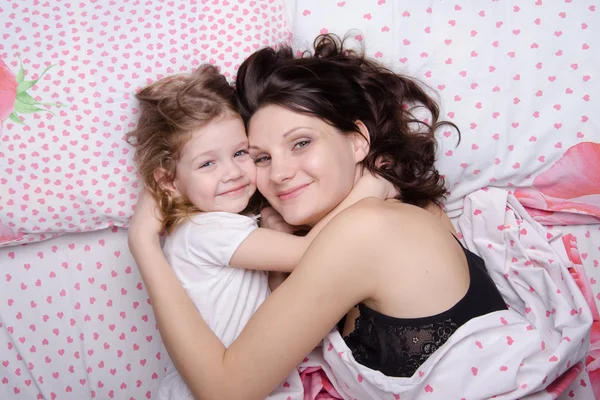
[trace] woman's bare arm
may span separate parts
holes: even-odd
[[[377,274],[367,266],[377,265],[381,253],[376,246],[377,240],[365,241],[365,237],[377,238],[386,222],[378,221],[377,214],[357,204],[332,221],[315,240],[294,272],[263,304],[251,319],[235,342],[227,350],[204,322],[164,259],[157,240],[139,231],[129,242],[151,297],[159,328],[169,354],[183,379],[197,399],[264,399],[322,339],[351,307],[372,295]]]

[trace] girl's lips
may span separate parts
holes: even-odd
[[[236,188],[235,188],[226,192],[221,193],[220,196],[234,196],[241,193],[248,185],[249,184],[247,184]]]

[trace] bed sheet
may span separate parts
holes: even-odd
[[[600,314],[598,310],[600,310],[600,224],[591,225],[548,226],[550,234],[562,234],[562,241],[569,258],[573,264],[572,274],[575,278],[590,307],[594,321],[591,329],[589,354],[585,362],[591,385],[596,398],[600,400]],[[569,392],[566,390],[564,398],[568,398]],[[559,242],[555,246],[562,246]]]
[[[137,268],[128,250],[126,229],[110,228],[89,233],[69,234],[46,241],[0,249],[0,399],[147,399],[156,398],[157,387],[164,374],[167,358],[156,325],[150,302]]]
[[[0,249],[0,264],[2,268],[0,279],[0,399],[87,399],[133,399],[156,398],[157,387],[164,374],[167,356],[161,343],[146,291],[128,249],[125,230],[114,228],[89,233],[69,234],[47,241]],[[593,315],[598,320],[600,269],[600,225],[549,227],[551,234],[573,235],[569,238],[571,259],[584,266],[586,275],[582,279],[589,284],[590,291],[582,290],[596,305]],[[600,377],[600,366],[597,361],[600,331],[596,323],[592,336],[592,356],[586,360],[591,383],[597,391]],[[572,383],[564,395],[577,390],[578,381]],[[554,241],[555,246],[563,247],[560,241]]]
[[[523,2],[349,0],[332,2],[287,0],[297,48],[304,48],[318,32],[344,33],[354,27],[363,33],[353,38],[366,44],[367,53],[426,82],[440,93],[445,116],[460,125],[464,142],[456,148],[456,134],[441,131],[440,166],[450,182],[449,210],[458,216],[464,195],[489,184],[507,188],[531,185],[535,176],[557,162],[569,147],[585,142],[600,142],[600,130],[596,121],[600,41],[597,6],[591,0],[556,2],[542,0]],[[42,242],[0,249],[0,399],[88,399],[134,399],[155,398],[157,386],[163,375],[167,356],[162,346],[146,291],[127,247],[126,230],[111,228],[89,233],[69,234]],[[579,285],[591,306],[596,321],[600,321],[597,310],[600,305],[600,225],[549,226],[551,233],[560,231],[566,236],[568,253],[573,263],[582,266]],[[586,362],[591,382],[600,398],[600,329],[596,323],[593,330],[590,356]]]
[[[582,265],[587,276],[587,280],[593,293],[593,298],[596,308],[600,310],[600,223],[593,225],[548,226],[547,227],[549,232],[555,236],[562,235],[563,241],[567,241],[571,244],[567,247],[572,250],[570,255],[574,263]]]
[[[549,238],[558,238],[551,241],[552,246],[563,258],[571,263],[570,271],[590,307],[593,319],[590,337],[590,349],[587,357],[584,362],[588,379],[579,378],[575,372],[569,377],[569,373],[550,387],[560,399],[567,399],[574,398],[574,393],[578,392],[580,386],[590,385],[596,398],[600,399],[600,316],[599,312],[600,308],[600,224],[590,224],[588,225],[580,225],[558,226],[546,225],[547,233]],[[452,221],[458,229],[458,218],[454,218]],[[463,237],[459,229],[459,238]]]

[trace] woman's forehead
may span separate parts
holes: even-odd
[[[282,107],[273,105],[269,105],[257,111],[250,121],[248,128],[248,135],[251,146],[263,146],[287,141],[297,133],[308,131],[315,133],[325,133],[331,130],[331,126],[320,119],[286,109]]]

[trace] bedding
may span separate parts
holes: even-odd
[[[167,359],[139,273],[127,249],[126,228],[139,189],[131,160],[132,149],[121,137],[134,124],[137,112],[133,95],[138,88],[169,73],[190,70],[202,62],[215,62],[232,79],[238,64],[257,47],[290,41],[297,51],[306,49],[317,33],[350,33],[350,40],[393,69],[418,78],[440,99],[442,115],[460,126],[461,142],[454,130],[439,131],[438,165],[450,185],[446,208],[455,223],[467,217],[463,212],[463,198],[484,188],[500,188],[520,202],[543,229],[582,295],[567,284],[582,312],[573,317],[593,326],[583,341],[588,349],[565,340],[551,345],[587,356],[571,365],[557,363],[537,398],[600,398],[600,214],[600,131],[597,119],[600,60],[599,5],[592,0],[569,1],[422,1],[198,0],[180,2],[152,0],[55,2],[9,0],[0,6],[0,244],[0,325],[0,399],[154,399]],[[313,353],[301,367],[306,372],[322,365],[328,346]],[[341,395],[363,399],[336,380],[327,365],[322,368]],[[484,387],[502,373],[477,367],[478,378],[488,377]],[[427,392],[424,384],[418,398],[446,398],[443,391]],[[469,365],[464,385],[473,389],[475,380]],[[314,374],[315,387],[330,385]],[[476,252],[478,245],[466,240],[467,247]],[[522,383],[516,368],[512,382]],[[513,393],[525,394],[528,389],[512,388]],[[520,217],[534,225],[520,209]]]
[[[114,225],[126,228],[137,199],[139,184],[132,159],[134,149],[124,141],[124,134],[134,127],[138,112],[134,96],[138,89],[166,75],[189,71],[204,63],[217,64],[226,76],[232,80],[240,63],[256,49],[286,41],[288,35],[283,0],[255,1],[238,0],[222,1],[96,0],[72,2],[67,1],[9,0],[0,5],[2,36],[0,46],[0,223],[13,231],[12,244],[48,238],[60,233],[96,230]]]
[[[443,129],[438,132],[439,145],[437,165],[449,184],[446,212],[456,221],[462,217],[464,197],[482,188],[495,187],[506,189],[518,199],[535,220],[545,225],[549,233],[563,238],[552,242],[557,251],[566,248],[577,281],[593,313],[590,354],[584,362],[596,397],[600,399],[600,335],[600,318],[597,311],[600,300],[599,280],[600,244],[600,128],[596,118],[598,103],[595,95],[600,87],[597,73],[600,69],[598,4],[593,1],[458,1],[343,1],[321,2],[288,0],[294,48],[298,51],[309,47],[316,34],[333,33],[343,36],[347,34],[349,44],[364,47],[366,53],[397,71],[416,78],[432,89],[432,94],[440,100],[441,117],[456,123],[461,132],[460,144],[455,130]],[[555,397],[562,393],[572,399],[571,389],[557,384]]]
[[[456,131],[448,129],[439,130],[438,168],[447,178],[449,192],[446,207],[451,216],[459,216],[463,197],[483,187],[492,186],[510,189],[531,186],[535,177],[562,157],[566,150],[582,142],[600,142],[600,130],[596,111],[599,106],[594,94],[600,91],[600,80],[597,73],[600,69],[600,29],[597,23],[600,10],[594,1],[446,1],[351,1],[314,2],[289,0],[294,47],[299,51],[311,46],[313,37],[321,33],[349,34],[349,44],[363,46],[367,54],[395,70],[416,78],[429,87],[441,103],[442,117],[455,123],[461,131],[460,145]],[[584,157],[598,160],[599,151],[597,147]],[[596,177],[595,194],[600,186]],[[546,185],[553,184],[554,180],[546,180]],[[596,208],[593,215],[600,217]]]
[[[510,309],[488,314],[472,320],[459,328],[442,347],[436,350],[411,378],[390,378],[357,363],[338,331],[331,332],[323,342],[323,356],[336,373],[337,389],[345,398],[376,399],[394,398],[411,399],[429,398],[443,399],[452,394],[474,399],[498,398],[503,399],[551,399],[563,393],[567,387],[574,392],[575,398],[592,399],[593,391],[583,361],[588,350],[593,317],[585,298],[569,271],[569,260],[548,242],[561,239],[547,235],[547,230],[530,216],[516,198],[505,190],[494,188],[487,188],[468,195],[465,200],[464,212],[456,223],[467,248],[484,259],[489,272]]]
[[[0,249],[0,399],[156,399],[158,385],[163,376],[168,357],[162,345],[149,300],[137,268],[128,250],[126,230],[114,227],[98,231],[65,235],[46,241]]]

